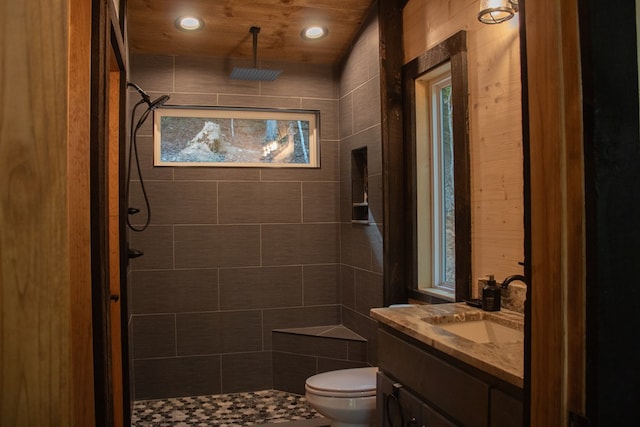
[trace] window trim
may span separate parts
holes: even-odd
[[[470,191],[470,163],[468,121],[468,90],[466,44],[466,31],[460,31],[403,66],[403,76],[405,131],[405,187],[407,191],[407,223],[405,228],[407,293],[412,298],[433,302],[450,300],[418,289],[417,228],[417,194],[416,147],[417,133],[423,129],[416,130],[416,80],[450,60],[451,68],[453,103],[454,171],[456,212],[455,216],[456,232],[456,279],[454,300],[461,301],[471,297],[471,214]]]

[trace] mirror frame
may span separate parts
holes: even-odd
[[[450,60],[451,66],[453,105],[453,117],[455,201],[456,252],[455,259],[456,265],[455,300],[460,301],[471,298],[472,281],[471,276],[471,217],[469,127],[466,31],[459,31],[406,64],[402,69],[402,78],[404,95],[405,183],[407,220],[405,227],[406,272],[405,276],[408,296],[413,299],[434,303],[441,302],[451,302],[426,294],[418,289],[417,264],[417,238],[416,139],[415,81],[421,76]]]

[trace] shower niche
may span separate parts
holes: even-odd
[[[352,223],[361,224],[369,224],[369,211],[368,188],[367,152],[367,151],[367,147],[357,148],[351,151],[351,182],[352,186],[351,190],[352,206]]]

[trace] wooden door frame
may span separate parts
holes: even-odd
[[[125,198],[125,182],[126,118],[126,59],[123,55],[125,49],[117,27],[117,17],[111,8],[109,71],[109,90],[108,113],[109,117],[108,154],[108,185],[110,261],[109,287],[110,291],[110,315],[118,317],[109,319],[112,329],[109,335],[117,341],[111,343],[113,363],[113,400],[114,426],[128,426],[130,422],[130,397],[128,337],[128,326],[127,270],[128,264],[126,245],[126,218],[127,204]]]
[[[524,26],[526,52],[523,57],[526,65],[527,105],[528,114],[525,118],[529,152],[531,246],[528,320],[528,350],[526,355],[525,382],[529,397],[528,408],[530,425],[535,426],[567,425],[569,412],[585,414],[585,250],[586,246],[582,106],[578,1],[535,0],[522,5],[521,22]]]
[[[128,342],[126,290],[126,274],[121,267],[126,264],[125,238],[123,216],[124,179],[119,179],[117,185],[120,214],[118,248],[119,255],[121,320],[122,354],[122,397],[122,414],[114,414],[113,378],[111,350],[110,309],[111,302],[110,281],[109,208],[109,144],[113,139],[109,137],[110,91],[109,85],[114,67],[119,70],[118,90],[120,94],[117,108],[120,123],[125,123],[126,99],[126,52],[122,30],[122,26],[125,3],[121,2],[120,20],[115,12],[113,2],[101,0],[92,0],[91,71],[91,139],[90,157],[91,257],[94,385],[95,415],[96,424],[109,426],[129,423],[130,407],[128,365]],[[123,153],[126,135],[125,127],[120,125],[119,134],[115,140],[119,142],[118,152]],[[118,165],[121,170],[124,164],[124,159],[121,153]]]

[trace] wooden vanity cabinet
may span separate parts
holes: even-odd
[[[456,424],[442,416],[433,408],[421,400],[414,394],[405,387],[397,388],[393,386],[399,384],[383,373],[379,371],[377,380],[378,394],[377,393],[378,422],[378,426],[384,427],[407,426],[450,427],[455,427]]]
[[[405,410],[404,425],[491,427],[505,426],[516,427],[522,425],[522,390],[515,387],[439,352],[399,332],[381,324],[378,335],[378,363],[380,371],[378,382],[378,421],[383,426],[394,426],[399,424],[390,422],[388,412],[394,415],[394,407],[399,403]],[[415,422],[407,423],[414,416]]]

